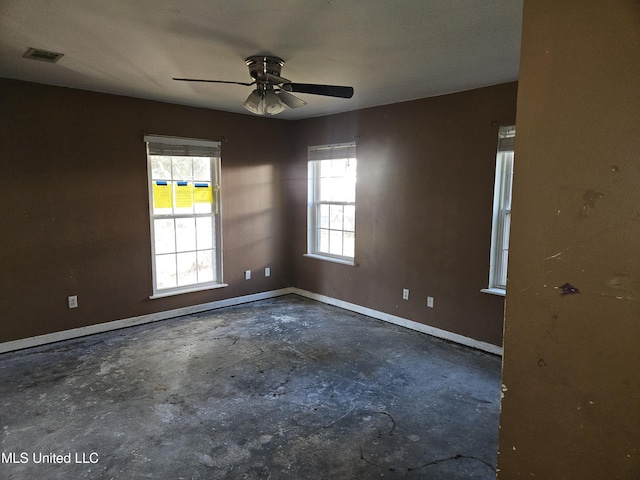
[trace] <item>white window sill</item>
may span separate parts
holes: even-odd
[[[504,297],[506,296],[506,291],[505,289],[495,288],[487,288],[485,289],[481,289],[481,292]]]
[[[305,258],[306,257],[332,262],[350,266],[356,266],[356,264],[353,260],[349,260],[337,258],[315,254],[304,254]]]
[[[187,286],[183,288],[177,288],[165,291],[158,292],[148,298],[154,299],[177,295],[202,291],[219,288],[227,287],[229,284],[220,283],[222,284],[217,284],[195,285]]]

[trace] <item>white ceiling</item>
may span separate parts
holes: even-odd
[[[258,54],[273,54],[285,60],[282,76],[296,82],[354,86],[353,99],[339,99],[298,93],[309,105],[281,113],[276,118],[299,119],[437,95],[518,80],[522,0],[116,0],[0,0],[0,77],[17,79],[248,114],[241,106],[253,88],[237,85],[173,82],[172,76],[251,82],[244,58]],[[29,47],[65,53],[56,65],[22,58]]]

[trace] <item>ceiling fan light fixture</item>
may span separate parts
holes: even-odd
[[[259,115],[275,115],[284,111],[286,107],[275,92],[271,89],[262,89],[258,88],[251,93],[244,103],[244,108],[253,113]]]
[[[265,113],[269,115],[275,115],[284,111],[286,107],[280,99],[273,90],[267,90],[264,94],[263,98],[265,107]]]
[[[249,96],[244,103],[244,108],[249,111],[255,114],[260,115],[264,115],[263,108],[263,100],[260,93],[256,88]]]

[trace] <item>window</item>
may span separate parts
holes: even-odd
[[[308,147],[308,158],[309,197],[308,206],[308,256],[354,265],[355,255],[356,173],[357,162],[355,142],[337,145],[317,146]]]
[[[158,136],[144,136],[147,146],[153,281],[153,294],[151,298],[222,286],[222,242],[220,218],[220,142]]]
[[[514,154],[515,126],[504,126],[499,128],[499,136],[495,179],[491,250],[490,259],[489,288],[482,291],[504,295],[506,291],[511,210],[512,188]]]

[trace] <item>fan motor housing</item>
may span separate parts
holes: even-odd
[[[280,77],[282,68],[284,64],[283,60],[277,57],[269,56],[250,56],[245,61],[247,66],[248,66],[251,77],[258,82],[268,82],[264,75],[269,74]]]

